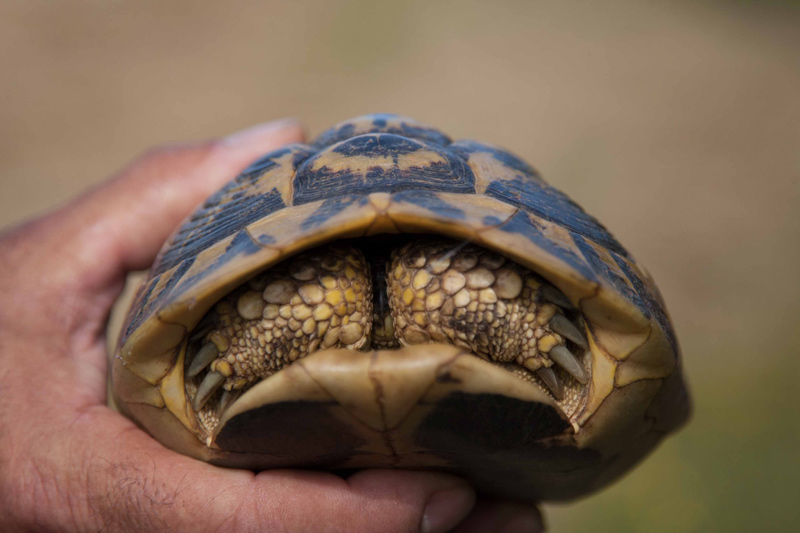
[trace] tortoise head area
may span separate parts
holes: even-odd
[[[429,235],[384,235],[333,242],[310,249],[267,268],[217,302],[186,339],[185,388],[205,438],[212,438],[230,410],[240,412],[238,406],[247,396],[258,404],[266,389],[261,382],[277,382],[278,375],[320,352],[339,354],[325,367],[345,383],[364,378],[373,387],[376,382],[360,369],[344,371],[359,353],[383,354],[381,361],[395,361],[402,347],[403,356],[422,361],[448,346],[457,348],[459,356],[468,356],[501,371],[504,381],[530,389],[560,411],[565,420],[575,420],[586,401],[591,370],[585,320],[565,295],[538,274],[495,253],[468,243]],[[404,388],[415,391],[417,377],[408,376],[401,382]],[[375,402],[375,391],[350,403]],[[384,375],[387,368],[403,366],[398,363],[384,363]],[[382,409],[391,408],[381,399]]]

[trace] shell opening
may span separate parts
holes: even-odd
[[[350,350],[393,349],[408,346],[450,343],[494,364],[547,393],[568,418],[573,419],[587,400],[591,371],[585,319],[564,294],[534,272],[494,252],[463,242],[425,235],[381,236],[377,238],[333,242],[301,253],[263,271],[216,303],[189,335],[185,371],[186,392],[205,435],[212,435],[222,416],[244,391],[299,359],[320,350],[345,348]]]

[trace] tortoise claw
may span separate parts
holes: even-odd
[[[197,327],[191,334],[189,338],[189,342],[195,342],[199,341],[205,337],[209,333],[214,330],[215,325],[210,323],[202,327]]]
[[[233,402],[241,395],[242,391],[240,390],[226,390],[222,393],[216,413],[217,417],[221,419],[224,413]]]
[[[563,385],[553,370],[548,367],[541,367],[536,372],[537,376],[541,379],[552,393],[556,399],[561,400],[563,399]]]
[[[189,342],[196,342],[200,340],[214,329],[218,322],[216,315],[213,311],[204,316],[197,325],[196,325],[189,338]]]
[[[196,376],[216,359],[220,353],[216,346],[210,342],[202,346],[195,356],[187,372],[187,377],[194,377]]]
[[[586,384],[588,380],[588,376],[585,369],[577,357],[573,354],[563,345],[557,345],[552,348],[548,354],[551,359],[582,384]]]
[[[549,285],[543,285],[541,288],[541,296],[547,301],[563,309],[570,311],[574,311],[576,309],[563,293],[554,287]]]
[[[588,344],[580,329],[565,316],[560,314],[556,314],[551,319],[549,323],[550,328],[555,332],[561,335],[584,349],[588,349]]]
[[[203,408],[210,398],[222,385],[226,379],[223,375],[216,372],[209,372],[198,387],[192,405],[195,411],[198,411]]]

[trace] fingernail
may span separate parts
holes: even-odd
[[[435,493],[429,498],[424,511],[420,529],[424,533],[442,533],[450,530],[463,520],[472,508],[475,502],[475,492],[469,486],[460,486]]]
[[[505,523],[499,531],[503,533],[539,533],[545,531],[539,514],[531,512],[520,512],[516,514]]]
[[[301,128],[300,122],[294,118],[284,118],[255,125],[245,129],[230,134],[222,139],[223,144],[232,145],[245,144],[254,139],[271,134],[283,129],[296,128]]]

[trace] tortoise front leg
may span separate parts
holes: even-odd
[[[187,371],[187,390],[196,382],[192,397],[193,408],[199,412],[220,387],[225,390],[219,402],[222,408],[232,400],[236,392],[274,373],[297,359],[323,348],[339,348],[358,349],[364,346],[370,335],[372,305],[369,266],[360,251],[349,247],[323,246],[276,265],[253,279],[221,300],[204,320],[204,324],[189,351],[195,353]]]
[[[554,287],[533,272],[493,252],[472,246],[461,247],[453,241],[424,239],[412,242],[393,252],[388,276],[389,298],[398,339],[405,345],[434,342],[458,345],[485,359],[500,363],[513,363],[536,373],[558,399],[563,395],[562,379],[554,370],[555,363],[580,383],[586,383],[589,377],[579,355],[588,347],[580,326],[566,317],[565,313],[574,310],[567,299]],[[567,340],[572,343],[577,355],[570,350]]]

